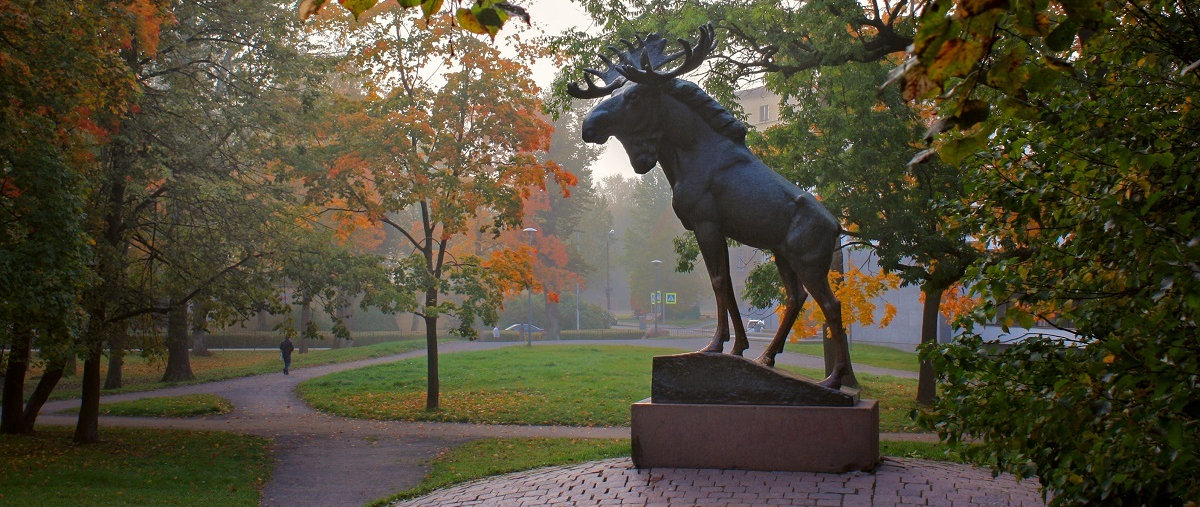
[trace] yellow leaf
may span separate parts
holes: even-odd
[[[374,6],[377,2],[377,0],[339,0],[342,6],[348,10],[354,15],[355,19],[358,19],[361,13],[364,12]]]
[[[426,19],[431,18],[435,14],[441,10],[443,4],[443,0],[424,0],[421,4],[423,13]]]
[[[326,3],[326,0],[301,0],[297,7],[297,11],[300,19],[303,21],[319,11],[322,6]]]
[[[488,34],[488,32],[478,21],[469,9],[463,8],[459,8],[456,13],[456,18],[460,27],[470,32],[483,35],[484,34]]]

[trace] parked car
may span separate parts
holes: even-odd
[[[765,322],[763,320],[749,319],[747,325],[746,330],[756,332],[762,332],[765,326]]]
[[[541,332],[544,330],[536,325],[528,324],[513,324],[513,325],[506,327],[505,330],[510,331],[523,331],[527,328],[534,333]]]

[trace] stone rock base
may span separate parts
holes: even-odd
[[[653,403],[648,399],[632,404],[632,461],[637,468],[701,468],[838,473],[874,469],[879,462],[879,414],[877,400],[861,400],[853,407],[687,404]]]

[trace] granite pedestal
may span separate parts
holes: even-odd
[[[879,461],[879,414],[876,400],[858,400],[857,391],[829,389],[795,374],[766,367],[737,356],[697,353],[655,357],[651,397],[631,406],[632,459],[637,468],[710,468],[770,471],[839,472],[874,469]]]

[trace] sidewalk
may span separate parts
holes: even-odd
[[[306,406],[293,391],[301,381],[340,371],[424,356],[423,350],[388,357],[292,370],[292,375],[270,374],[154,391],[105,396],[105,402],[209,392],[229,399],[235,405],[234,413],[218,417],[181,419],[101,417],[101,437],[105,427],[120,426],[155,428],[232,431],[275,438],[276,468],[265,488],[261,505],[265,507],[288,506],[353,507],[414,487],[425,477],[428,461],[444,450],[474,439],[492,437],[629,438],[629,428],[593,428],[542,426],[505,426],[447,423],[421,423],[348,419],[320,413]],[[708,339],[605,340],[603,344],[676,348],[692,351],[707,345]],[[37,424],[73,425],[76,417],[53,413],[77,405],[79,400],[48,402]],[[519,344],[511,342],[448,342],[441,345],[441,353],[491,349]],[[823,359],[784,352],[778,358],[780,363],[821,368]],[[944,463],[918,462],[908,465],[917,479],[926,474],[923,463],[940,470]],[[885,440],[908,439],[933,440],[933,435],[891,434],[881,436]],[[855,365],[856,370],[908,376],[915,374]],[[594,500],[581,499],[534,505],[592,505]],[[593,341],[538,342],[535,346],[552,346],[574,344],[597,344]],[[540,483],[513,487],[541,488]],[[559,478],[570,484],[579,477]],[[793,474],[772,474],[783,478]],[[946,505],[988,505],[955,503]]]

